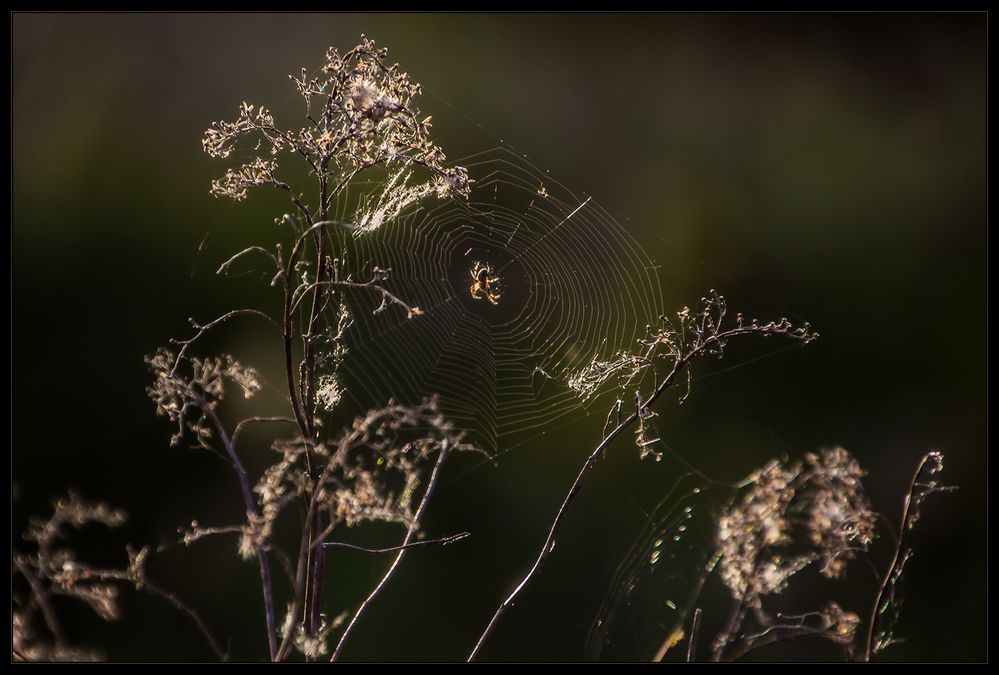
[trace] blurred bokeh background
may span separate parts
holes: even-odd
[[[188,331],[186,317],[210,318],[262,289],[256,278],[225,280],[213,276],[218,263],[249,242],[275,242],[276,201],[260,198],[238,206],[211,198],[207,186],[224,168],[201,152],[201,134],[211,121],[231,118],[241,100],[268,105],[280,119],[297,121],[300,107],[287,74],[318,66],[328,45],[350,48],[362,32],[379,41],[425,89],[421,109],[434,117],[439,141],[454,159],[507,142],[620,218],[661,265],[666,308],[679,308],[715,287],[745,314],[808,319],[823,335],[815,344],[753,360],[775,347],[750,345],[731,354],[723,374],[699,381],[686,405],[663,399],[658,424],[673,451],[723,480],[737,480],[772,457],[842,444],[871,472],[865,481],[875,507],[896,524],[917,458],[931,448],[946,453],[945,480],[961,489],[928,501],[915,536],[898,635],[905,640],[883,654],[889,660],[983,660],[987,635],[987,309],[986,14],[906,14],[406,15],[117,15],[15,14],[12,18],[12,538],[17,546],[27,518],[69,487],[128,510],[132,522],[111,536],[89,531],[74,546],[97,563],[124,564],[123,542],[164,543],[194,518],[219,525],[241,517],[237,487],[224,465],[208,453],[168,446],[169,424],[152,413],[142,356]],[[460,459],[452,464],[427,520],[428,533],[473,532],[461,545],[412,553],[353,639],[346,656],[358,660],[460,659],[533,556],[580,462],[599,435],[600,419],[565,427],[505,455],[498,468]],[[484,658],[578,660],[613,572],[679,471],[677,461],[642,462],[626,440],[613,448],[582,494],[547,567],[509,615],[483,654]],[[196,605],[241,658],[265,657],[256,570],[235,558],[235,541],[225,538],[164,551],[151,562],[149,574]],[[106,625],[68,603],[64,608],[73,641],[101,647],[110,659],[199,659],[211,656],[187,621],[156,599],[125,593],[125,620]],[[648,660],[663,639],[670,614],[664,600],[624,616],[604,659]],[[355,603],[385,563],[347,554],[329,564],[330,614]],[[860,562],[844,582],[788,594],[800,606],[817,606],[827,595],[864,614],[876,588]],[[267,344],[241,326],[221,342],[249,362],[266,361]],[[806,642],[760,652],[763,658],[835,658]],[[727,606],[717,583],[706,590],[705,620],[719,621]],[[371,527],[359,540],[386,543],[399,533]],[[257,472],[267,464],[264,448],[246,461]]]

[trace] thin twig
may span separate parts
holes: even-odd
[[[417,532],[435,487],[443,465],[449,452],[449,445],[446,439],[441,445],[436,464],[433,469],[426,489],[404,539],[390,566],[382,578],[365,599],[358,608],[345,629],[331,657],[330,662],[337,660],[341,654],[346,642],[360,618],[385,586],[399,565]]]
[[[252,423],[266,423],[281,422],[293,424],[297,423],[295,419],[281,416],[253,416],[245,419],[239,422],[235,428],[232,435],[231,442],[235,448],[239,437],[243,429],[248,425]]]
[[[169,601],[176,608],[186,614],[195,624],[218,658],[222,661],[227,661],[227,654],[215,638],[199,613],[174,594],[144,579],[140,588]]]
[[[253,252],[261,253],[270,258],[275,265],[277,271],[280,275],[285,285],[287,285],[288,281],[284,274],[284,270],[278,258],[269,250],[261,246],[253,245],[237,253],[224,262],[218,269],[216,274],[222,274],[227,272],[229,267],[238,259],[244,255]]]
[[[342,548],[358,551],[370,554],[385,554],[423,546],[437,544],[446,545],[457,542],[470,536],[470,532],[463,532],[458,534],[436,539],[418,541],[407,544],[385,548],[373,549],[359,546],[343,542],[325,542],[321,544],[324,549],[333,547]]]
[[[922,498],[931,492],[946,489],[924,484],[920,479],[930,460],[935,464],[930,469],[931,473],[936,473],[942,467],[940,453],[930,452],[923,456],[913,475],[905,498],[902,516],[891,563],[881,582],[879,590],[872,607],[865,644],[864,660],[869,662],[874,654],[878,622],[881,608],[899,570],[907,560],[901,553],[907,548],[908,535],[912,528],[913,507],[918,505]],[[918,489],[924,490],[920,496],[916,494]]]

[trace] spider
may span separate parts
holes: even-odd
[[[473,281],[470,287],[470,292],[473,299],[477,300],[486,299],[493,305],[497,305],[501,297],[498,287],[499,279],[490,265],[476,261],[470,271],[470,275]]]

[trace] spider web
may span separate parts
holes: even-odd
[[[683,638],[689,638],[689,618],[706,579],[713,569],[714,530],[721,505],[718,499],[723,495],[709,482],[692,474],[682,474],[654,509],[629,550],[615,570],[588,634],[585,647],[587,659],[649,657],[667,636],[678,645]],[[671,648],[669,656],[674,657],[685,650]]]
[[[345,271],[356,281],[367,279],[376,266],[391,271],[383,285],[410,305],[418,305],[424,314],[409,319],[395,306],[373,315],[380,299],[356,292],[345,297],[353,323],[344,335],[348,352],[338,371],[346,405],[360,411],[393,400],[410,404],[436,394],[443,412],[479,446],[490,451],[503,450],[585,410],[601,396],[580,397],[566,385],[570,377],[594,361],[631,347],[662,312],[662,297],[655,265],[628,231],[590,197],[574,193],[506,146],[459,160],[474,181],[468,200],[422,200],[385,218],[385,205],[372,191],[352,197],[356,206],[343,205],[343,211],[354,213],[360,203],[362,218],[383,220],[376,229],[346,238],[344,256]],[[498,280],[473,294],[475,264],[490,266]]]

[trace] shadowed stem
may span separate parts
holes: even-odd
[[[238,477],[245,507],[248,515],[259,516],[254,500],[246,471],[226,430],[216,412],[202,399],[200,403],[202,408],[211,419],[227,452]],[[271,660],[275,659],[277,652],[277,642],[272,591],[272,585],[269,564],[266,553],[262,546],[256,546],[256,553],[259,564],[266,619],[269,653]]]
[[[303,362],[303,374],[304,382],[300,382],[303,393],[307,437],[314,443],[316,436],[315,405],[316,391],[316,362],[315,344],[317,323],[325,305],[324,301],[325,295],[321,286],[316,286],[313,293],[313,299],[306,333],[302,336],[304,357]],[[319,630],[321,591],[321,579],[323,567],[323,551],[316,546],[322,531],[319,510],[312,510],[313,515],[308,529],[309,547],[305,593],[305,613],[304,620],[306,636],[315,638]],[[326,238],[324,230],[317,230],[314,235],[316,242],[316,274],[317,284],[322,284],[327,267],[326,260]],[[325,175],[320,174],[322,204],[325,200],[327,185]],[[318,477],[314,470],[311,474],[313,493],[319,489]],[[320,220],[325,220],[325,209]]]
[[[408,549],[412,547],[414,538],[419,529],[422,519],[435,487],[442,467],[447,457],[449,449],[448,441],[444,440],[441,446],[436,463],[433,469],[426,489],[404,539],[390,566],[382,578],[360,605],[341,636],[336,648],[331,657],[330,662],[337,660],[341,654],[347,640],[353,631],[360,618],[385,586],[395,571]]]

